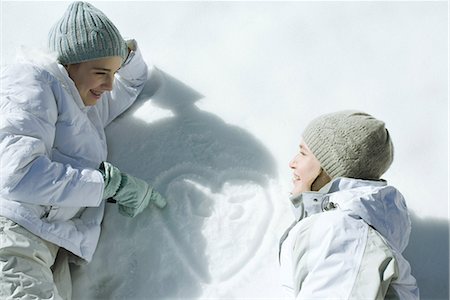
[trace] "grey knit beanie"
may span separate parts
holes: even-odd
[[[346,177],[373,180],[379,179],[387,170],[393,161],[393,145],[388,131],[383,122],[366,113],[358,111],[342,111],[334,113],[327,114],[314,119],[306,128],[303,133],[303,140],[314,154],[327,174],[333,179],[337,177]]]
[[[48,45],[51,50],[58,53],[58,59],[61,64],[73,64],[86,61],[98,59],[110,56],[120,56],[125,60],[128,52],[126,43],[113,23],[107,18],[105,14],[90,4],[85,2],[73,2],[68,8],[63,16],[50,30],[48,40]]]

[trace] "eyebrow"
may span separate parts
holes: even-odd
[[[104,68],[98,67],[94,67],[93,70],[99,70],[104,71],[111,72],[111,69]]]
[[[112,70],[110,69],[98,67],[93,67],[93,70],[101,71],[112,72]],[[118,71],[123,67],[121,65],[114,73]]]

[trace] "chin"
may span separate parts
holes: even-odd
[[[292,196],[296,196],[302,193],[303,192],[299,191],[299,189],[294,188],[293,190],[292,188],[291,194]]]
[[[83,98],[83,102],[85,106],[92,106],[96,104],[97,102],[97,100],[93,100],[89,99],[85,100]]]

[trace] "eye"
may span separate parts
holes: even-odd
[[[298,150],[299,151],[298,154],[302,156],[305,156],[306,154],[304,151],[303,147],[300,146]]]

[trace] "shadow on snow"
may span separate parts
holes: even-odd
[[[426,300],[434,299],[445,300],[449,299],[449,222],[446,220],[441,220],[429,218],[420,218],[413,214],[411,215],[412,229],[408,246],[404,252],[404,256],[411,263],[412,272],[416,279],[420,290],[421,299]]]
[[[118,298],[131,299],[194,298],[201,295],[203,285],[226,279],[242,265],[248,257],[242,256],[235,266],[214,271],[206,262],[205,251],[207,242],[202,232],[203,221],[211,214],[212,204],[198,186],[203,186],[209,194],[219,193],[225,182],[253,182],[264,188],[268,179],[277,177],[275,162],[268,151],[257,139],[241,128],[227,124],[217,116],[199,109],[194,103],[203,96],[181,82],[160,70],[156,69],[140,96],[132,107],[107,127],[109,153],[108,160],[124,171],[148,181],[168,199],[168,205],[163,211],[151,206],[133,220],[118,215],[116,204],[107,204],[99,246],[91,263],[83,266],[72,266],[74,298],[109,299]],[[148,123],[145,117],[138,119],[135,115],[142,106],[150,104],[158,109],[170,111],[171,115]],[[262,219],[259,231],[261,240],[267,226]],[[191,178],[196,179],[196,187],[188,184]],[[266,211],[271,210],[270,203],[266,203]]]

